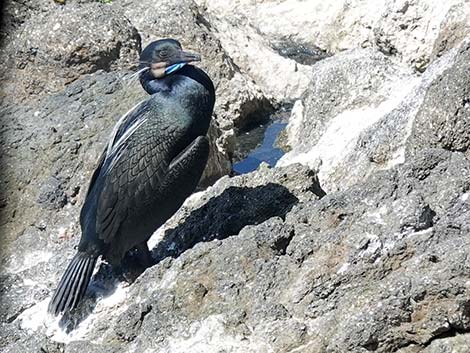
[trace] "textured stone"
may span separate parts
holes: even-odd
[[[294,0],[253,2],[248,0],[232,1],[228,0],[216,1],[196,0],[200,5],[206,7],[208,13],[215,17],[213,21],[215,27],[222,32],[219,21],[225,24],[237,21],[234,30],[258,33],[257,37],[274,44],[286,40],[308,47],[319,47],[335,54],[343,50],[361,47],[370,47],[375,48],[422,72],[433,59],[457,45],[468,35],[469,27],[470,5],[465,1],[456,0],[444,2],[408,0],[392,1],[388,0],[344,1],[325,2],[318,0],[308,1]],[[246,51],[242,48],[238,48],[239,37],[230,37],[225,33],[219,33],[224,47],[231,48],[230,54],[235,57],[232,51],[242,53],[254,59],[259,53]]]
[[[470,245],[466,236],[470,230],[468,198],[470,163],[463,154],[439,149],[425,149],[404,164],[379,173],[345,190],[318,198],[312,191],[319,187],[312,173],[300,166],[268,170],[264,169],[244,176],[224,179],[205,192],[189,200],[173,221],[167,224],[164,241],[157,244],[154,255],[161,262],[148,270],[128,288],[119,290],[108,298],[98,298],[89,321],[80,323],[66,348],[72,351],[83,343],[90,352],[113,351],[131,345],[140,350],[183,352],[193,346],[193,351],[222,350],[233,352],[283,352],[287,350],[335,352],[391,351],[416,352],[433,352],[430,347],[439,347],[440,339],[469,331],[468,288],[466,274],[470,265],[465,257]],[[43,310],[40,303],[21,313],[15,321],[23,328]],[[274,191],[257,193],[256,189],[271,188],[275,187],[293,197],[291,206]],[[50,331],[59,340],[58,332],[48,320],[36,318]],[[451,339],[461,346],[467,336]],[[230,216],[223,211],[224,207],[238,211]],[[246,210],[239,209],[240,200],[246,200]],[[263,211],[264,204],[272,205],[270,213]],[[278,208],[271,198],[288,207]],[[244,222],[245,227],[234,226],[235,222]],[[235,185],[241,190],[232,195]],[[91,344],[98,339],[103,339],[100,344]]]
[[[411,137],[414,141],[409,144],[409,149],[414,151],[425,146],[439,147],[454,151],[468,151],[470,146],[470,49],[470,39],[460,49],[454,64],[445,71],[431,86],[427,92],[426,95],[414,122]]]
[[[135,66],[140,48],[140,38],[136,30],[127,19],[123,17],[122,12],[116,11],[105,5],[97,3],[87,4],[69,4],[65,6],[54,6],[48,11],[38,12],[22,25],[21,30],[17,30],[15,39],[7,45],[3,57],[17,84],[30,94],[41,94],[55,91],[64,87],[64,83],[70,82],[87,73],[92,73],[98,70],[111,70]],[[15,56],[7,55],[14,50]],[[85,21],[88,25],[82,25]]]
[[[465,101],[468,96],[467,54],[468,40],[459,47],[453,50],[432,64],[424,74],[418,76],[398,66],[381,54],[368,50],[347,52],[325,60],[316,65],[311,85],[300,101],[296,103],[287,129],[289,142],[292,148],[277,164],[285,166],[290,163],[304,163],[319,171],[320,181],[325,190],[329,191],[347,188],[375,171],[388,168],[405,161],[408,151],[422,148],[427,146],[448,148],[446,144],[456,144],[455,150],[466,151],[465,126],[469,116]]]

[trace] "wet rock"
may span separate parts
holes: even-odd
[[[304,45],[286,41],[275,44],[273,48],[279,52],[281,56],[286,57],[292,59],[301,64],[306,65],[312,65],[321,60],[331,56],[330,54],[318,47],[314,46],[311,47]]]

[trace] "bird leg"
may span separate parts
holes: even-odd
[[[136,246],[137,251],[138,259],[140,263],[144,268],[145,269],[150,267],[154,265],[155,263],[153,258],[151,252],[148,247],[147,241],[144,241]]]
[[[155,263],[152,257],[151,253],[149,249],[146,240],[136,246],[127,253],[121,261],[120,272],[121,275],[126,282],[131,283],[135,281],[147,268],[151,267]]]

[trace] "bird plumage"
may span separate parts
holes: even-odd
[[[49,311],[56,314],[75,308],[84,294],[97,258],[101,256],[117,267],[127,251],[136,247],[147,249],[146,243],[152,233],[172,215],[195,189],[205,167],[209,152],[209,144],[206,136],[215,100],[214,88],[210,79],[203,71],[187,63],[198,58],[195,54],[183,52],[179,43],[173,40],[162,40],[150,44],[141,54],[140,80],[143,87],[152,96],[138,104],[119,120],[93,174],[80,216],[82,234],[77,254],[72,260],[50,302]],[[162,66],[171,68],[171,72],[160,76]],[[159,58],[161,48],[166,51],[167,58]]]

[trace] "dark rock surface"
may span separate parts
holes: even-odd
[[[47,10],[42,8],[44,4],[13,34],[9,38],[3,51],[2,60],[2,66],[9,70],[5,75],[13,75],[15,94],[24,92],[30,94],[39,95],[56,91],[63,88],[64,84],[72,81],[84,74],[102,70],[108,71],[136,66],[141,41],[138,32],[124,16],[121,11],[117,11],[104,4],[91,2],[80,4],[72,3],[65,6],[55,4]]]
[[[318,47],[314,46],[312,47],[287,41],[279,41],[272,47],[282,56],[287,58],[292,59],[301,64],[306,65],[312,65],[322,60],[327,57],[332,55]]]
[[[414,123],[412,137],[414,143],[409,146],[409,150],[419,150],[425,146],[440,147],[448,150],[465,152],[469,150],[470,142],[470,41],[467,41],[459,50],[455,63],[441,75],[441,76],[429,89]]]
[[[470,243],[467,238],[469,211],[470,163],[463,154],[439,149],[424,149],[410,161],[396,168],[379,173],[345,191],[317,198],[318,186],[314,174],[300,166],[260,171],[243,176],[223,180],[181,209],[174,221],[179,225],[166,231],[165,241],[159,243],[154,253],[159,262],[122,293],[98,301],[89,322],[82,322],[77,329],[76,342],[67,345],[65,352],[74,352],[84,345],[90,352],[139,350],[180,351],[283,352],[292,350],[322,352],[363,352],[368,351],[436,352],[442,336],[451,347],[464,347],[468,342],[463,334],[470,330],[468,274],[470,264],[467,260]],[[45,308],[40,296],[36,299],[39,304],[13,317],[12,323],[25,330],[33,325],[39,338],[45,333],[54,339],[58,337],[49,320],[39,316]],[[17,342],[10,345],[9,352],[17,352],[26,343],[20,332]],[[246,209],[227,215],[223,209],[238,210],[241,198],[247,200]],[[247,224],[241,230],[237,224]],[[22,272],[23,279],[27,278],[27,272]]]

